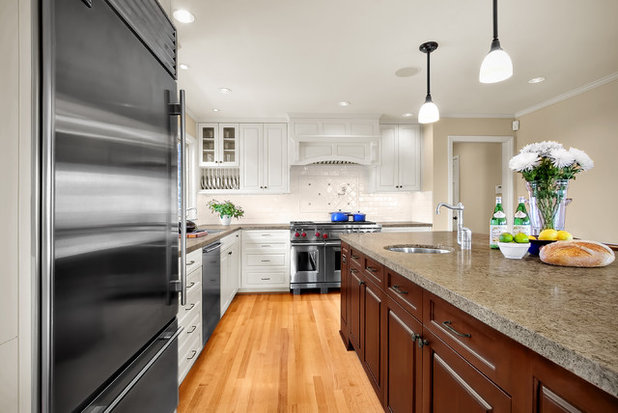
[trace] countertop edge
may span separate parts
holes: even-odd
[[[366,255],[404,276],[428,291],[445,300],[459,309],[472,316],[529,349],[553,362],[612,395],[618,398],[618,372],[591,359],[584,357],[572,350],[567,348],[496,313],[491,310],[455,293],[448,289],[417,274],[413,271],[397,264],[356,242],[342,239],[342,240]]]

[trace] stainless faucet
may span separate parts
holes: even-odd
[[[467,250],[471,249],[471,241],[472,233],[470,229],[463,226],[463,218],[464,206],[460,201],[455,205],[451,205],[440,201],[436,208],[436,215],[440,215],[440,208],[443,207],[453,210],[457,212],[457,242],[461,247],[462,249]]]

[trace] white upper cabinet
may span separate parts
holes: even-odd
[[[205,124],[198,124],[199,142],[200,167],[211,167],[215,166],[230,167],[234,167],[239,165],[238,140],[238,124],[226,124],[209,123]]]
[[[289,172],[287,160],[287,128],[285,124],[241,124],[239,128],[241,163],[241,189],[245,192],[268,193],[279,193],[287,191]]]
[[[416,125],[382,125],[381,129],[382,135],[380,145],[380,165],[375,168],[374,181],[374,190],[381,192],[421,190],[421,159],[422,155],[420,126]]]

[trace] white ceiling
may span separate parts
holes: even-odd
[[[173,0],[171,9],[186,8],[197,16],[193,24],[176,23],[180,43],[179,62],[190,65],[190,70],[180,70],[179,86],[187,90],[188,107],[198,121],[216,117],[283,117],[290,112],[325,113],[375,113],[396,119],[406,112],[417,113],[425,98],[426,56],[417,49],[423,41],[436,40],[440,46],[431,56],[432,97],[444,116],[511,115],[576,88],[618,72],[618,0],[499,0],[499,36],[502,46],[512,57],[515,76],[501,83],[486,86],[478,82],[479,67],[490,46],[492,32],[490,0]],[[409,66],[421,69],[413,77],[397,77],[395,71]],[[546,81],[537,85],[527,84],[528,78],[546,76]],[[224,86],[234,91],[226,96],[217,91]],[[338,101],[351,101],[350,107],[339,107]]]

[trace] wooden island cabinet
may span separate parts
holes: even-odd
[[[360,252],[344,242],[342,246],[341,329],[340,333],[347,348],[356,352],[385,411],[398,413],[511,412],[556,413],[563,412],[618,412],[618,400],[614,397],[499,332]]]

